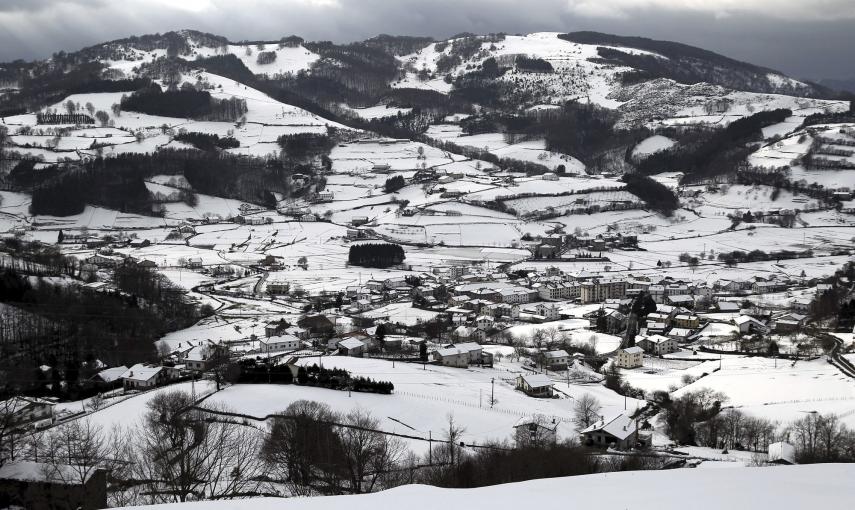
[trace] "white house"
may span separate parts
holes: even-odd
[[[636,346],[618,350],[615,360],[615,364],[620,368],[624,368],[629,369],[641,367],[643,366],[643,355],[644,351],[641,347]]]
[[[301,340],[293,335],[286,334],[278,336],[273,336],[260,340],[259,343],[260,350],[264,353],[279,352],[291,351],[299,349],[302,344]]]
[[[142,364],[136,364],[127,370],[121,377],[123,384],[126,389],[146,389],[154,387],[166,380],[166,374],[162,366],[149,366]]]

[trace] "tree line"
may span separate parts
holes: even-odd
[[[279,192],[289,197],[291,190],[288,177],[296,172],[312,175],[315,171],[313,165],[275,159],[271,160],[231,154],[169,149],[149,154],[122,154],[108,158],[96,158],[86,163],[62,164],[47,169],[38,175],[44,180],[35,184],[30,210],[32,214],[65,216],[82,213],[87,203],[121,211],[152,215],[154,198],[145,185],[145,179],[158,174],[183,175],[197,192],[241,200],[272,207],[277,203],[271,192]],[[20,171],[21,180],[14,180],[13,184],[23,187],[33,175]],[[203,138],[192,137],[199,143]]]
[[[760,417],[749,416],[734,408],[723,408],[728,399],[724,394],[707,389],[703,389],[686,393],[673,400],[662,394],[663,415],[668,434],[680,444],[700,445],[723,449],[745,450],[762,453],[767,451],[769,444],[782,440],[794,444],[797,463],[838,462],[855,462],[855,430],[849,429],[836,414],[807,413],[804,417],[793,421],[782,427],[779,423]]]
[[[207,90],[196,90],[191,84],[186,84],[180,88],[170,87],[164,92],[159,85],[153,83],[148,86],[122,97],[120,105],[122,110],[131,111],[161,116],[181,118],[190,118],[198,120],[225,121],[233,122],[244,116],[247,111],[246,100],[235,97],[224,99],[213,98]]]
[[[85,387],[84,380],[94,373],[83,374],[80,367],[97,359],[111,367],[155,359],[154,342],[167,332],[188,327],[210,312],[187,300],[184,293],[161,275],[132,263],[124,263],[115,268],[112,283],[116,290],[100,292],[77,285],[57,284],[42,278],[33,280],[27,275],[7,268],[2,275],[3,287],[0,302],[14,308],[18,315],[13,328],[0,328],[0,351],[4,377],[0,384],[4,392],[28,391],[32,394],[53,394],[59,396]],[[57,373],[47,374],[38,369],[41,364],[52,367]]]
[[[235,382],[242,383],[283,384],[294,384],[320,387],[329,389],[382,394],[391,394],[395,386],[389,381],[377,381],[360,376],[354,376],[344,369],[319,367],[316,363],[310,366],[299,366],[295,375],[287,365],[270,364],[261,359],[249,359],[238,362],[237,371],[234,377]]]
[[[405,254],[404,250],[400,245],[392,243],[367,243],[363,244],[352,245],[349,249],[348,264],[366,267],[370,267],[385,268],[401,264],[405,258]]]
[[[789,109],[777,109],[758,113],[736,120],[723,129],[713,131],[697,130],[687,132],[679,144],[673,148],[653,153],[637,164],[637,168],[640,173],[648,175],[674,171],[684,172],[683,182],[694,182],[720,175],[733,173],[741,167],[751,150],[744,144],[754,140],[762,139],[762,128],[783,121],[793,114]]]

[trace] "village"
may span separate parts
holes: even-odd
[[[455,64],[460,74],[502,63],[515,87],[542,87],[559,98],[534,97],[499,121],[474,101],[460,113],[418,108],[381,104],[357,109],[342,101],[328,110],[288,104],[265,79],[235,80],[229,65],[277,66],[276,80],[294,79],[324,60],[298,38],[269,43],[231,45],[191,32],[181,34],[188,52],[171,72],[128,80],[69,95],[53,105],[0,117],[5,166],[0,165],[0,376],[6,394],[0,403],[0,494],[50,494],[80,508],[243,497],[359,494],[410,484],[463,488],[541,478],[619,471],[768,466],[855,460],[855,252],[852,231],[855,130],[848,101],[654,81],[629,100],[623,67],[598,58],[601,45],[572,42],[553,33],[463,37],[479,49]],[[435,77],[457,43],[427,42],[406,55],[386,55],[396,71],[383,86],[433,100],[452,91],[452,74]],[[685,141],[692,149],[748,119],[757,129],[725,149],[742,158],[717,175],[693,178],[688,167],[635,171]],[[592,103],[610,112],[606,138],[627,136],[612,158],[577,159],[555,141]],[[142,49],[136,41],[114,44],[103,66],[131,77],[167,58],[165,48]],[[195,118],[168,110],[154,98],[203,95],[214,112]],[[176,474],[169,468],[196,454],[208,471]],[[521,134],[502,124],[528,125],[557,121],[554,130]],[[418,126],[411,134],[399,125],[407,120]]]

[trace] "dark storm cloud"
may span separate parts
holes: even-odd
[[[421,0],[0,0],[0,60],[43,58],[60,49],[70,50],[129,35],[192,28],[228,36],[231,40],[273,38],[294,33],[311,40],[330,40],[341,42],[363,39],[382,33],[445,37],[462,32],[509,32],[593,30],[666,39],[696,45],[737,58],[806,78],[855,76],[851,47],[855,47],[855,2],[847,0]]]

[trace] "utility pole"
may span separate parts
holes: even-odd
[[[495,378],[491,378],[491,398],[490,405],[491,403],[491,408],[493,408],[495,400],[494,397],[494,388]]]

